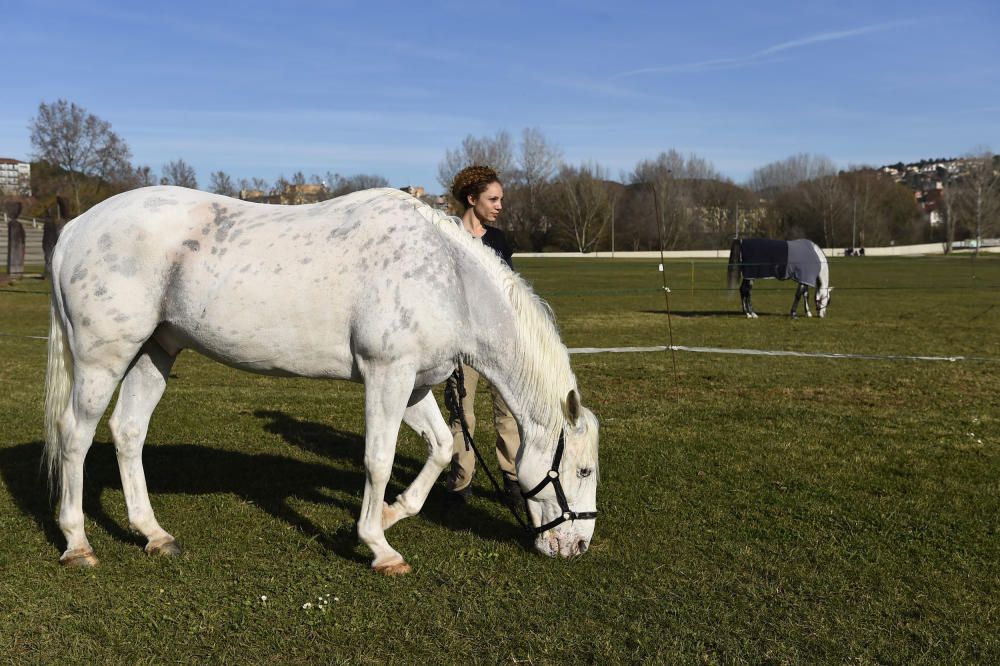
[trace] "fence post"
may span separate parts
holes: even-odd
[[[60,221],[46,220],[43,225],[43,241],[42,241],[44,256],[44,265],[43,276],[47,277],[51,275],[51,260],[53,251],[64,223]]]
[[[7,272],[11,279],[19,279],[23,277],[24,270],[25,248],[26,239],[25,236],[25,231],[21,223],[15,219],[7,222],[8,239],[7,266]],[[7,220],[6,212],[4,216]]]

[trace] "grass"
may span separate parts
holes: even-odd
[[[244,375],[192,354],[182,354],[149,433],[144,460],[155,510],[186,551],[174,560],[148,558],[128,523],[106,420],[88,457],[85,506],[88,532],[102,565],[87,572],[61,569],[56,561],[63,544],[38,474],[45,345],[26,336],[47,334],[47,303],[44,282],[26,279],[0,295],[0,344],[0,652],[9,663],[275,662],[280,663],[692,663],[989,663],[1000,658],[1000,258],[834,259],[831,271],[836,289],[827,320],[790,320],[791,285],[760,282],[753,295],[761,319],[747,322],[723,287],[722,263],[679,261],[668,266],[673,340],[682,345],[908,355],[960,355],[990,359],[949,363],[756,357],[677,353],[675,377],[669,354],[601,354],[572,358],[585,398],[602,422],[600,513],[592,549],[576,561],[557,561],[535,556],[479,475],[472,505],[456,511],[436,488],[422,514],[391,529],[389,539],[415,567],[402,579],[383,579],[368,571],[369,555],[353,533],[362,491],[362,393],[357,385]],[[661,345],[669,335],[657,262],[522,260],[518,266],[555,308],[568,346]],[[398,493],[423,461],[423,444],[404,430],[390,494]],[[483,418],[479,440],[490,441],[489,423]]]

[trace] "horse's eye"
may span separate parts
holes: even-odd
[[[592,468],[580,468],[577,472],[578,478],[585,478],[589,477],[592,473]]]

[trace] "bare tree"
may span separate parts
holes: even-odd
[[[800,183],[827,176],[836,175],[837,169],[831,160],[824,156],[814,156],[807,153],[800,153],[780,161],[774,162],[754,170],[749,181],[748,186],[754,191],[766,194],[791,188]]]
[[[956,201],[959,191],[957,183],[947,183],[942,194],[943,214],[945,228],[944,249],[945,254],[951,254],[955,240],[956,228]]]
[[[271,191],[272,194],[279,195],[287,190],[290,183],[284,176],[283,174],[280,174],[272,186]]]
[[[546,214],[543,194],[561,165],[561,150],[547,140],[537,127],[522,130],[521,142],[518,149],[515,169],[508,180],[509,202],[504,218],[513,234],[515,245],[530,245],[536,252],[542,249],[551,226],[551,221]]]
[[[608,182],[606,170],[595,164],[577,167],[565,166],[560,170],[554,189],[557,209],[553,214],[556,225],[568,236],[577,252],[587,252],[593,250],[606,231],[614,214],[615,200]]]
[[[233,197],[237,197],[237,190],[230,176],[222,170],[214,172],[210,175],[210,191],[217,194],[221,194],[226,196]]]
[[[722,180],[721,176],[708,161],[694,155],[686,158],[675,149],[662,153],[654,160],[641,160],[629,176],[631,199],[625,211],[638,222],[632,227],[640,231],[644,229],[649,242],[659,245],[661,241],[664,249],[676,248],[686,243],[693,233],[704,231],[697,228],[697,197],[706,188],[700,187],[704,182]],[[653,220],[653,226],[648,225],[645,220]],[[655,216],[658,208],[660,217]]]
[[[327,173],[327,189],[331,197],[339,197],[354,192],[372,188],[389,187],[389,181],[381,175],[373,174],[358,174],[351,176],[345,177],[339,174],[333,174]]]
[[[964,204],[964,208],[975,229],[976,245],[974,252],[978,256],[984,233],[988,234],[994,230],[997,218],[1000,213],[1000,174],[998,174],[998,161],[990,151],[984,151],[967,159],[967,167],[962,186]]]
[[[30,123],[31,140],[36,159],[43,160],[63,169],[67,172],[74,196],[77,214],[82,212],[80,193],[80,175],[110,180],[130,171],[130,151],[126,143],[111,128],[110,123],[95,116],[76,104],[60,99],[51,104],[40,103],[37,116]]]
[[[549,142],[538,128],[525,128],[522,132],[521,142],[517,155],[515,179],[530,189],[538,186],[550,180],[557,172],[560,166],[562,155],[562,151],[556,146]]]
[[[156,184],[156,179],[150,166],[146,165],[141,165],[133,169],[132,176],[132,183],[134,187],[144,187],[154,185]]]
[[[809,183],[805,190],[806,197],[818,214],[822,225],[822,246],[827,247],[834,247],[837,243],[836,226],[845,219],[848,207],[846,194],[840,179],[835,175],[828,175],[817,178]]]
[[[501,130],[493,138],[487,137],[476,138],[471,135],[467,136],[458,149],[446,151],[445,157],[438,167],[438,181],[446,190],[450,189],[454,177],[462,168],[474,164],[490,166],[497,172],[502,180],[512,175],[515,167],[511,137],[507,131]]]
[[[198,188],[195,170],[182,159],[180,159],[167,163],[163,168],[162,173],[161,184],[169,185],[173,185],[195,189]]]

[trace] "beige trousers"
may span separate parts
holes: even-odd
[[[495,445],[499,466],[505,478],[517,482],[515,462],[520,445],[520,439],[516,422],[507,405],[491,384],[486,384],[492,398],[494,424],[497,434]],[[475,469],[476,461],[474,452],[466,449],[459,415],[452,413],[449,419],[449,424],[453,437],[454,451],[446,487],[453,491],[464,490],[471,482]],[[474,408],[476,391],[480,376],[476,370],[469,366],[463,364],[462,368],[464,378],[465,396],[462,400],[462,408],[470,433],[474,435],[476,423]],[[455,379],[453,375],[448,379],[446,390],[453,390]]]

